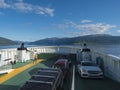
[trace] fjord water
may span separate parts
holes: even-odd
[[[106,54],[110,54],[120,57],[120,44],[87,44],[87,47],[96,51],[101,52]],[[84,47],[81,45],[76,45],[76,47]]]
[[[108,44],[100,45],[102,44],[98,44],[96,45],[89,45],[90,48],[94,50],[98,50],[97,51],[105,53],[114,55],[120,57],[120,44]]]
[[[17,48],[21,46],[19,45],[11,45],[7,46],[0,46],[0,49],[6,49],[13,48]],[[36,45],[25,45],[25,47],[34,47],[38,45]]]

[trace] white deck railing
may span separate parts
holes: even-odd
[[[120,58],[116,56],[112,55],[99,52],[92,50],[91,54],[92,56],[92,60],[95,62],[97,62],[97,58],[101,59],[102,60],[103,68],[105,76],[109,77],[120,82]]]
[[[78,49],[78,48],[67,46],[42,46],[38,47],[29,47],[28,50],[39,53],[72,53],[76,54],[76,53]]]

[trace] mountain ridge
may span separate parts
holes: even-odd
[[[120,43],[120,36],[114,36],[106,34],[96,34],[94,35],[88,35],[75,37],[66,38],[68,37],[64,38],[56,38],[58,37],[54,38],[47,38],[40,40],[35,41],[30,43],[30,44],[41,45],[71,45],[83,43],[93,43],[104,44],[108,44],[115,43],[113,44],[117,43],[115,44]]]
[[[83,36],[71,37],[58,38],[58,37],[47,38],[39,40],[37,40],[33,42],[29,42],[15,41],[2,37],[0,37],[0,45],[17,45],[23,43],[27,44],[28,45],[71,45],[85,43],[100,44],[117,44],[119,43],[120,45],[120,36],[114,36],[106,34],[97,34],[93,35],[87,35]]]
[[[3,37],[0,37],[0,43],[1,47],[3,45],[16,45],[18,43],[14,41]]]

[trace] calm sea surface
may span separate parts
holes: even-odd
[[[105,45],[93,45],[87,46],[93,49],[94,51],[94,49],[101,52],[114,55],[120,57],[120,44],[114,44],[116,45],[112,44],[108,45],[109,44]]]
[[[93,46],[90,47],[92,48],[99,51],[109,54],[115,55],[120,57],[120,44],[116,44],[118,45],[96,45],[95,47]]]
[[[120,57],[120,44],[114,44],[116,45],[112,44],[108,45],[109,44],[105,45],[88,45],[88,47],[94,50],[94,49],[101,52],[114,55]],[[12,46],[0,46],[0,49],[15,48],[17,48],[21,46],[19,45],[14,45]],[[38,45],[25,45],[25,47],[33,47]],[[82,47],[78,45],[76,46],[74,47]]]
[[[88,47],[94,50],[96,50],[103,53],[110,54],[120,57],[120,44],[109,44],[101,45],[95,44],[97,45],[88,45]],[[76,47],[81,47],[77,45]]]
[[[19,45],[13,45],[9,46],[0,46],[0,49],[4,49],[13,48],[19,48],[21,46]],[[36,45],[25,45],[25,47],[34,47],[38,45]]]

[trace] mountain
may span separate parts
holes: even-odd
[[[16,42],[6,38],[0,37],[0,45],[16,45],[18,43]]]
[[[115,44],[120,43],[120,36],[113,36],[105,34],[97,34],[93,35],[89,35],[76,37],[66,38],[48,38],[40,40],[33,42],[29,43],[31,44],[40,45],[70,45],[77,44],[86,43],[90,43],[94,44],[92,43],[97,44]]]
[[[101,34],[98,34],[94,35],[90,35],[84,36],[76,37],[76,39],[75,43],[79,43],[84,42],[98,44],[115,44],[120,43],[120,36],[114,36]]]

